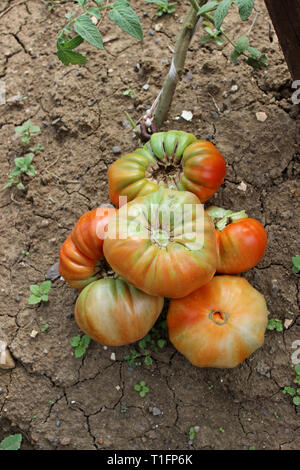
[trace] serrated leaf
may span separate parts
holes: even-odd
[[[251,14],[254,6],[254,0],[237,0],[236,3],[237,4],[239,5],[239,12],[240,16],[243,21],[247,20]]]
[[[113,8],[109,12],[109,18],[118,26],[124,31],[133,37],[139,40],[143,40],[143,33],[140,22],[137,15],[131,7],[124,2],[120,0],[113,3]]]
[[[76,32],[78,34],[89,43],[94,46],[98,49],[103,50],[103,44],[102,37],[99,31],[92,21],[91,18],[85,15],[80,15],[76,20],[74,24],[74,29]]]
[[[86,12],[89,14],[93,16],[99,20],[101,18],[101,14],[99,10],[96,8],[91,8]]]
[[[240,36],[236,42],[236,45],[235,50],[241,54],[242,53],[247,49],[248,49],[249,45],[249,40],[247,36]]]
[[[46,294],[50,291],[52,284],[53,283],[49,280],[45,281],[44,281],[41,283],[39,288],[41,293]]]
[[[81,337],[80,339],[80,336],[74,336],[76,337],[72,337],[70,341],[71,346],[73,347],[77,347],[79,345]]]
[[[0,444],[0,450],[19,450],[21,445],[22,439],[22,434],[13,434],[15,435],[11,435],[2,440]]]
[[[219,4],[219,2],[217,1],[209,1],[198,10],[197,15],[201,16],[203,13],[207,13],[214,10]]]
[[[82,357],[85,353],[86,351],[87,350],[79,345],[78,348],[77,346],[74,352],[74,356],[77,358],[79,358]]]
[[[84,40],[81,36],[77,35],[70,40],[66,42],[62,43],[59,44],[59,48],[64,49],[72,50],[79,46]]]
[[[224,19],[227,14],[229,9],[233,2],[233,0],[222,0],[215,11],[213,16],[215,27],[219,30],[222,24]]]
[[[265,54],[260,54],[262,55],[258,58],[255,58],[251,57],[247,59],[247,63],[255,69],[259,69],[268,65],[267,58]]]
[[[40,293],[40,289],[38,285],[30,285],[30,290],[34,295],[38,296]]]
[[[248,51],[254,59],[259,59],[261,57],[262,53],[257,49],[251,46],[250,45],[247,49]]]
[[[34,305],[35,304],[40,303],[41,299],[40,297],[35,295],[31,295],[28,300],[28,304],[30,305]]]
[[[57,55],[61,62],[66,66],[70,64],[77,65],[83,65],[87,62],[87,58],[85,57],[81,54],[71,50],[67,50],[59,49],[57,51]]]
[[[85,335],[83,335],[80,341],[80,346],[84,348],[85,348],[85,350],[87,349],[90,343],[91,339],[89,336]]]

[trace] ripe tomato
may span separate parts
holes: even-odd
[[[216,223],[216,233],[218,252],[217,272],[227,274],[235,274],[243,272],[255,266],[262,258],[265,252],[267,245],[267,234],[262,224],[255,219],[249,217],[242,211],[236,213],[212,206],[205,211],[214,219],[218,217],[222,219]]]
[[[108,173],[109,195],[114,205],[119,207],[119,196],[126,196],[129,202],[138,196],[142,196],[157,191],[160,185],[181,190],[187,190],[196,194],[202,203],[208,200],[217,190],[224,180],[226,169],[225,159],[212,143],[203,140],[199,140],[192,134],[181,131],[168,131],[153,134],[145,146],[116,160],[109,168]]]
[[[231,368],[236,366],[263,344],[268,314],[266,303],[263,295],[251,286],[247,280],[241,277],[224,275],[215,277],[210,282],[183,299],[171,300],[167,316],[167,322],[170,340],[176,349],[182,353],[193,365],[201,367]]]
[[[215,231],[211,219],[206,215],[198,198],[190,192],[165,189],[137,198],[120,208],[110,220],[104,243],[104,254],[111,267],[121,276],[140,289],[149,294],[173,298],[183,297],[209,281],[215,273],[217,256]]]
[[[74,227],[70,236],[65,241],[60,250],[60,257],[59,272],[69,284],[76,288],[81,289],[91,282],[99,278],[97,273],[103,254],[103,248],[104,234],[109,218],[115,213],[115,209],[105,208],[97,208],[82,215]]]
[[[75,309],[75,319],[80,329],[90,337],[101,344],[113,346],[119,346],[131,343],[141,339],[148,333],[161,313],[163,307],[164,301],[163,297],[151,296],[137,289],[122,279],[105,278],[91,283],[82,290],[76,302]]]

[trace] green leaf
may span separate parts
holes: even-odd
[[[235,49],[231,52],[231,56],[230,56],[232,63],[236,63],[241,54]]]
[[[80,346],[84,348],[85,348],[85,350],[87,349],[90,343],[91,339],[89,336],[85,335],[83,335],[80,341]]]
[[[197,15],[201,16],[203,13],[207,13],[214,10],[219,4],[219,2],[217,1],[209,1],[198,10]]]
[[[239,12],[240,16],[243,21],[247,20],[251,14],[254,7],[254,0],[236,0],[235,4],[239,5]]]
[[[48,301],[48,295],[47,294],[43,294],[41,297],[41,301],[46,302]]]
[[[268,322],[267,326],[267,330],[275,330],[279,332],[282,332],[283,330],[283,325],[281,320],[277,319],[270,319]]]
[[[124,31],[133,37],[139,40],[143,40],[143,33],[139,19],[135,12],[121,0],[118,0],[113,3],[113,8],[109,12],[109,18],[118,26]]]
[[[190,440],[194,440],[195,436],[195,432],[194,427],[190,427],[189,432],[189,438]]]
[[[146,356],[144,362],[146,365],[151,365],[153,362],[151,356]]]
[[[292,387],[287,387],[289,386],[285,387],[284,388],[282,392],[284,394],[289,394],[291,396],[295,396],[296,394],[296,390]]]
[[[70,64],[77,65],[83,65],[87,62],[87,58],[82,55],[82,54],[69,50],[58,49],[57,51],[57,55],[61,62],[66,66]]]
[[[295,370],[296,374],[300,376],[300,364],[296,364],[298,365],[295,365]]]
[[[58,48],[61,49],[73,50],[74,49],[80,45],[84,40],[81,36],[77,35],[70,40],[61,44],[60,42]]]
[[[165,344],[166,346],[167,341],[164,339],[159,339],[157,342],[157,344],[161,349],[164,348]]]
[[[249,41],[248,37],[244,36],[240,36],[242,37],[239,37],[236,43],[236,45],[235,50],[241,54],[242,53],[247,49],[248,49],[249,45]]]
[[[22,434],[13,434],[15,435],[11,435],[2,440],[0,444],[0,450],[19,450],[21,445],[22,439]]]
[[[45,281],[41,283],[39,288],[41,293],[46,294],[50,291],[52,284],[53,283],[49,280]]]
[[[77,358],[80,358],[81,357],[85,354],[86,350],[86,349],[79,345],[78,348],[77,346],[74,352],[74,356]]]
[[[95,17],[99,20],[101,18],[101,14],[97,8],[91,8],[86,12],[89,14]]]
[[[294,405],[299,406],[300,404],[300,396],[295,396],[293,399],[293,401]]]
[[[40,303],[41,299],[40,297],[35,295],[31,295],[28,300],[28,304],[30,305],[34,305],[35,304]]]
[[[40,289],[38,285],[30,285],[30,290],[34,295],[39,296],[40,292]]]
[[[218,30],[220,29],[224,19],[227,14],[229,9],[233,2],[233,0],[222,0],[215,11],[213,17],[215,26]]]
[[[136,391],[140,391],[141,389],[141,385],[137,384],[134,386],[134,388]]]
[[[76,337],[72,337],[70,341],[71,346],[73,347],[77,347],[79,345],[81,337],[80,339],[80,336],[74,336]]]
[[[294,273],[298,273],[300,270],[300,255],[297,255],[293,257],[292,258],[293,267],[292,272]]]
[[[41,332],[44,332],[42,333],[46,332],[49,327],[49,324],[48,323],[44,324],[41,328]]]
[[[99,31],[92,21],[89,17],[85,15],[80,15],[76,20],[74,24],[74,30],[84,39],[89,43],[94,46],[98,49],[103,50],[103,44],[102,37]]]
[[[26,189],[25,188],[25,187],[21,182],[17,184],[17,189],[22,190]]]

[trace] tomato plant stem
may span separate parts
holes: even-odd
[[[196,5],[190,7],[181,29],[176,39],[176,43],[171,65],[169,72],[164,82],[159,101],[154,114],[154,119],[155,125],[159,128],[165,120],[167,116],[175,91],[177,83],[182,74],[187,53],[190,43],[196,29],[199,18],[197,14],[198,9]],[[200,0],[200,5],[206,4],[206,0]],[[191,4],[195,3],[194,0]]]

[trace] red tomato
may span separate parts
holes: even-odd
[[[268,318],[268,312],[265,300],[262,294],[252,287],[246,279],[240,277],[223,275],[225,276],[216,276],[208,283],[185,298],[171,300],[167,316],[167,322],[170,340],[176,349],[180,352],[194,365],[200,367],[229,368],[235,367],[245,359],[258,348],[262,346]]]
[[[264,255],[267,245],[267,234],[262,224],[254,218],[248,218],[244,211],[237,213],[230,211],[223,211],[228,213],[227,220],[225,215],[224,220],[223,228],[218,229],[218,222],[216,225],[216,233],[218,252],[217,272],[227,274],[235,274],[244,272],[258,264]],[[217,208],[209,207],[206,212],[214,218],[213,216]],[[236,214],[239,218],[235,218]],[[229,225],[224,225],[229,222]]]
[[[96,341],[102,344],[112,346],[119,346],[128,344],[142,339],[150,330],[161,313],[164,303],[163,297],[151,296],[137,289],[122,279],[117,279],[105,278],[91,283],[82,290],[76,302],[75,309],[75,319],[79,327],[83,332]]]
[[[59,272],[69,284],[76,288],[81,289],[91,282],[98,279],[98,270],[99,264],[103,256],[103,246],[105,229],[108,223],[109,218],[115,213],[115,209],[105,208],[99,208],[88,212],[81,216],[73,229],[71,234],[65,241],[60,250],[60,257]]]
[[[109,194],[112,202],[118,207],[120,196],[126,196],[128,202],[139,196],[143,196],[157,191],[160,185],[174,189],[191,191],[198,196],[201,202],[208,200],[217,190],[224,180],[226,169],[225,159],[212,143],[202,140],[197,141],[194,135],[186,132],[173,130],[166,132],[160,132],[153,134],[145,146],[116,160],[109,168],[108,173]]]

